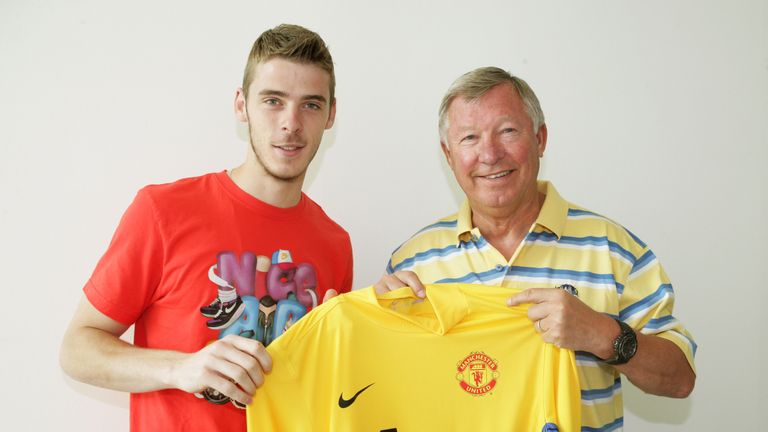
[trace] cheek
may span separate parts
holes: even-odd
[[[477,157],[474,152],[467,150],[462,151],[455,151],[452,153],[453,159],[453,165],[452,167],[454,170],[464,174],[468,174],[475,166],[477,162]]]

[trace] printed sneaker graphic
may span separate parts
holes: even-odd
[[[201,314],[206,317],[211,318],[215,317],[221,309],[222,304],[220,299],[216,298],[212,303],[206,306],[201,307],[200,310]]]
[[[216,330],[227,328],[241,316],[245,309],[245,305],[239,296],[232,301],[221,304],[221,307],[217,314],[205,324],[211,329]]]
[[[338,404],[340,408],[346,408],[352,405],[360,394],[373,385],[375,383],[372,383],[367,386],[363,388],[356,393],[355,393],[353,397],[349,399],[348,400],[343,398],[343,391],[339,398]]]

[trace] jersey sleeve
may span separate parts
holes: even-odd
[[[293,430],[312,430],[311,426],[310,411],[303,397],[301,382],[291,364],[289,355],[275,345],[279,341],[283,339],[284,335],[268,348],[273,361],[273,369],[265,378],[265,384],[257,390],[252,403],[246,408],[247,426],[247,432]],[[305,377],[306,380],[312,377]]]
[[[124,214],[106,251],[99,261],[92,275],[84,287],[84,294],[95,308],[109,317],[125,325],[130,325],[135,322],[150,303],[161,278],[164,258],[163,241],[153,202],[147,190],[142,188]]]
[[[266,348],[272,359],[273,367],[270,373],[266,375],[264,385],[257,390],[252,402],[246,409],[247,425],[248,432],[274,431],[305,431],[314,430],[318,426],[313,407],[310,401],[317,381],[322,379],[314,375],[323,373],[307,361],[317,357],[318,345],[307,342],[307,335],[311,333],[322,315],[336,299],[319,306],[305,316]]]
[[[669,340],[679,347],[686,357],[691,367],[695,371],[694,360],[696,345],[691,335],[679,320],[673,316],[674,296],[673,288],[666,273],[652,251],[646,247],[640,257],[636,260],[628,277],[620,298],[619,318],[629,324],[638,331],[644,334],[653,335]]]

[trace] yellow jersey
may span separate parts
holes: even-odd
[[[513,289],[463,284],[426,285],[426,299],[416,298],[408,287],[378,296],[371,287],[339,296],[313,310],[267,348],[273,360],[273,369],[247,409],[248,431],[468,431],[578,431],[580,427],[580,392],[574,353],[543,342],[527,316],[527,304],[509,308],[505,300],[519,291]]]

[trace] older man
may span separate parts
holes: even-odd
[[[583,431],[615,431],[624,426],[620,373],[647,393],[672,397],[687,397],[694,387],[695,377],[693,361],[696,345],[681,323],[672,316],[674,298],[671,284],[656,257],[646,244],[618,223],[563,200],[551,183],[537,180],[541,158],[547,146],[547,129],[538,99],[526,83],[496,67],[475,69],[455,81],[441,102],[439,123],[442,151],[467,199],[458,212],[422,229],[393,253],[386,274],[376,286],[381,292],[407,284],[422,296],[424,283],[463,282],[527,289],[507,301],[510,306],[530,302],[529,317],[544,341],[576,351],[581,388]],[[551,288],[566,286],[566,290]]]

